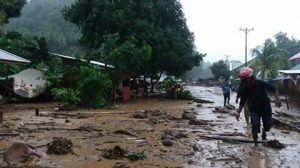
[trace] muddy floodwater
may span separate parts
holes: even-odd
[[[159,98],[137,98],[128,103],[122,103],[115,107],[100,110],[82,109],[67,112],[56,110],[60,103],[10,104],[5,105],[4,121],[0,125],[1,133],[8,132],[16,135],[10,136],[0,136],[0,153],[2,154],[15,142],[25,142],[35,147],[42,156],[41,158],[33,157],[25,163],[13,163],[13,168],[18,166],[29,167],[94,168],[98,168],[161,167],[175,168],[184,167],[191,168],[204,167],[300,167],[300,133],[289,129],[274,127],[268,134],[268,140],[277,140],[285,145],[284,149],[276,149],[266,146],[261,143],[256,147],[251,142],[251,129],[247,128],[242,112],[240,121],[236,121],[233,115],[234,109],[219,112],[214,109],[223,105],[223,97],[221,88],[213,87],[187,86],[195,97],[214,102],[215,103],[201,103],[193,101],[167,100]],[[72,141],[72,152],[60,155],[54,154],[47,154],[47,144],[52,142],[56,138],[65,138]],[[123,156],[113,157],[107,153],[113,149],[121,149],[128,152]],[[195,115],[196,119],[183,119],[183,115],[186,111]],[[289,112],[285,106],[278,108],[273,107],[273,111],[280,111]],[[230,101],[233,106],[238,106],[235,102],[235,94],[233,93]],[[35,115],[35,108],[39,108],[39,115]],[[295,107],[292,113],[299,113]],[[2,166],[8,165],[0,161]]]

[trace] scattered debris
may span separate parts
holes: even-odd
[[[197,103],[215,103],[212,101],[206,100],[198,98],[193,100],[193,101]]]
[[[216,108],[212,111],[214,112],[221,113],[229,113],[232,111],[226,108],[220,107],[214,107]]]
[[[247,138],[237,138],[226,136],[219,136],[203,135],[199,135],[199,137],[210,139],[214,139],[221,140],[228,142],[242,142],[249,143],[253,143],[255,142],[251,139]],[[259,141],[259,139],[257,143],[261,143],[264,141]]]
[[[233,156],[227,156],[225,157],[219,157],[221,158],[213,157],[208,158],[206,159],[214,162],[219,161],[226,161],[224,162],[231,161],[238,162],[242,160],[237,157]]]
[[[196,119],[191,119],[189,122],[190,125],[208,125],[208,121],[204,120]]]
[[[285,145],[280,142],[279,141],[275,139],[276,140],[270,140],[263,143],[264,146],[266,146],[277,149],[281,149],[285,147]]]
[[[21,142],[17,142],[15,143],[14,143],[5,151],[3,155],[3,159],[6,163],[10,164],[12,162],[24,162],[28,161],[31,157],[32,156],[42,157],[40,156],[42,155],[38,153],[35,149],[36,148],[28,144]]]
[[[117,134],[121,134],[131,136],[135,136],[129,132],[125,130],[117,130],[112,133]]]
[[[300,132],[300,128],[296,127],[295,124],[286,122],[276,117],[271,118],[273,119],[273,124],[278,127],[283,128],[281,129],[294,130]]]
[[[0,136],[19,136],[21,134],[17,133],[6,132],[4,133],[0,133]]]
[[[115,163],[116,164],[112,167],[115,168],[129,168],[131,167],[126,164],[126,163],[119,162]]]
[[[55,139],[51,142],[47,144],[48,150],[47,148],[47,153],[50,154],[54,154],[61,155],[71,153],[73,153],[72,149],[73,145],[72,141],[64,138],[53,138]]]
[[[193,146],[193,151],[196,151],[194,152],[198,151],[202,151],[204,149],[197,143],[196,142]]]
[[[128,150],[123,149],[119,146],[116,146],[112,149],[105,149],[102,156],[107,159],[112,159],[116,160],[126,158],[132,161],[142,160],[146,159],[144,152],[136,152],[138,153],[130,152],[126,151]]]
[[[162,139],[176,139],[187,138],[187,135],[178,130],[166,130],[164,134],[162,135]]]

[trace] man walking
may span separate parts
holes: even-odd
[[[244,81],[244,87],[241,88],[241,100],[238,108],[236,114],[236,119],[239,120],[240,114],[247,100],[247,102],[251,115],[252,134],[255,145],[257,145],[258,132],[260,134],[260,120],[262,117],[263,124],[262,135],[262,139],[266,141],[267,132],[269,131],[272,125],[272,111],[270,101],[267,95],[266,91],[273,92],[275,97],[275,106],[280,107],[281,105],[276,89],[274,86],[267,82],[260,80],[254,78],[252,69],[248,67],[244,67],[239,71],[239,75],[240,79]]]

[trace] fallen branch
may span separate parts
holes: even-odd
[[[210,139],[214,139],[228,141],[242,142],[249,143],[254,143],[254,141],[247,138],[236,138],[232,137],[220,136],[213,136],[203,135],[199,135],[199,137]],[[263,141],[259,141],[258,139],[258,143],[263,143]]]
[[[273,117],[272,120],[273,118],[273,123],[274,125],[282,128],[296,131],[300,132],[300,129],[293,125],[284,121],[279,119],[280,118]]]
[[[21,134],[17,133],[0,133],[0,136],[19,136]]]
[[[207,158],[207,160],[214,161],[240,161],[240,159],[235,157],[220,157],[222,158],[210,157],[212,158]]]
[[[100,132],[104,130],[100,129],[99,129],[87,127],[71,128],[65,128],[49,127],[41,127],[32,129],[26,128],[17,128],[20,130],[32,131],[41,130],[48,130],[46,131],[55,130],[70,131],[98,131]]]

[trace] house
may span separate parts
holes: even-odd
[[[288,95],[289,99],[293,101],[300,102],[300,64],[297,64],[297,65],[293,67],[289,70],[279,70],[280,75],[273,80],[275,80],[280,92],[285,94]]]

